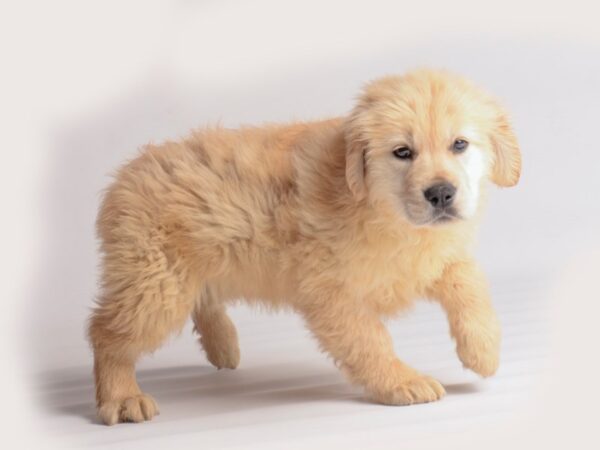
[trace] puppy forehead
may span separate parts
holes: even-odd
[[[435,150],[441,146],[445,148],[453,140],[459,137],[470,138],[475,132],[475,125],[469,120],[469,116],[462,106],[447,102],[442,99],[418,100],[411,107],[406,107],[406,98],[392,98],[379,104],[376,109],[376,117],[371,123],[371,137],[383,145],[405,145],[414,147],[422,151]]]
[[[425,76],[392,77],[375,82],[366,92],[370,112],[374,115],[370,123],[375,134],[390,139],[403,139],[407,145],[437,146],[442,142],[455,138],[465,130],[474,128],[471,118],[478,108],[472,90],[459,79],[428,72]]]

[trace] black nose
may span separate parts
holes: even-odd
[[[436,208],[443,208],[451,205],[455,197],[456,189],[454,186],[447,182],[443,182],[434,185],[425,190],[424,193],[425,198]]]

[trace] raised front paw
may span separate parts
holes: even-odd
[[[133,422],[138,423],[147,420],[151,420],[154,416],[159,414],[158,406],[155,401],[151,396],[144,394],[140,394],[119,400],[114,400],[105,402],[98,407],[98,415],[103,422],[107,425],[113,425],[119,422]]]
[[[432,377],[417,374],[410,378],[405,380],[397,384],[392,388],[374,389],[369,389],[369,393],[373,400],[383,404],[392,405],[407,405],[430,402],[438,400],[445,395],[445,391],[442,385]]]
[[[476,332],[472,329],[463,331],[456,339],[456,347],[457,353],[464,367],[474,371],[484,377],[488,377],[492,375],[497,371],[499,364],[500,342],[500,333],[498,324],[495,321],[485,327],[480,327],[480,331]]]

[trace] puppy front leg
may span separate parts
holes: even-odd
[[[446,268],[441,278],[431,287],[429,295],[438,300],[446,311],[450,326],[451,333],[456,342],[458,355],[464,366],[485,377],[493,375],[497,370],[499,363],[500,340],[501,336],[499,323],[491,302],[485,277],[474,261],[469,260],[456,263]]]
[[[339,303],[332,300],[312,304],[305,307],[302,311],[309,327],[317,338],[321,347],[331,355],[337,364],[353,383],[363,386],[369,396],[379,403],[394,405],[404,405],[434,401],[446,394],[441,384],[433,378],[423,375],[400,361],[395,355],[391,337],[379,318],[371,312],[367,311],[360,305]]]

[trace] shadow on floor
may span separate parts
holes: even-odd
[[[218,370],[208,366],[185,366],[138,370],[137,375],[141,389],[154,396],[163,411],[168,409],[170,419],[175,419],[179,416],[187,416],[192,412],[197,417],[238,412],[242,410],[260,409],[279,405],[324,402],[358,402],[363,404],[370,403],[363,397],[361,389],[350,385],[339,372],[294,364],[282,364],[229,370]],[[80,417],[93,424],[99,423],[95,415],[93,378],[89,368],[80,367],[40,374],[38,392],[46,409],[55,414]],[[445,385],[447,393],[462,395],[480,391],[476,384],[461,383]]]

